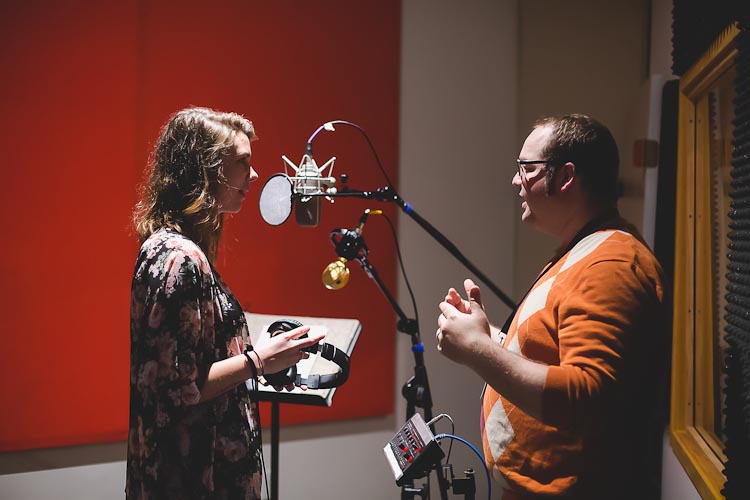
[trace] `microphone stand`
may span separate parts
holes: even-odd
[[[377,271],[367,258],[367,248],[360,235],[361,249],[356,259],[369,277],[373,279],[396,313],[399,319],[397,325],[398,330],[409,335],[411,339],[415,365],[414,374],[402,387],[402,394],[407,401],[406,420],[410,419],[416,411],[417,406],[424,409],[424,420],[428,422],[433,419],[431,395],[426,367],[424,361],[424,346],[420,339],[419,328],[416,320],[408,318],[379,276]],[[402,486],[401,500],[413,500],[417,494],[426,500],[430,495],[428,475],[427,484],[421,487],[416,487],[411,483]],[[442,462],[435,469],[437,476],[441,500],[447,500],[447,493],[449,485],[444,475]],[[431,428],[434,434],[434,423]]]

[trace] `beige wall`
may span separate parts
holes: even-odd
[[[405,0],[404,7],[402,67],[400,179],[402,194],[418,212],[455,244],[461,252],[499,287],[512,296],[513,263],[514,201],[509,175],[513,168],[516,114],[517,76],[517,14],[515,1]],[[455,433],[481,448],[478,428],[481,381],[472,371],[448,361],[436,353],[434,334],[437,327],[438,305],[450,286],[462,290],[463,279],[469,275],[467,270],[407,216],[400,217],[400,237],[407,271],[417,299],[423,339],[426,348],[425,359],[434,400],[434,414],[449,413],[456,424]],[[466,446],[455,443],[451,460],[459,474],[467,466],[479,471],[482,465]],[[414,367],[408,338],[402,335],[398,346],[398,379],[404,382]],[[483,286],[486,307],[495,321],[502,322],[509,310]],[[412,310],[404,284],[399,287],[400,303],[410,315]],[[477,474],[477,498],[486,498],[484,472]],[[448,422],[441,422],[437,427],[440,432],[451,432]],[[405,415],[403,400],[399,400],[397,419]],[[386,498],[397,498],[395,490]]]

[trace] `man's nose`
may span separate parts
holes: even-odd
[[[513,176],[512,179],[512,185],[516,186],[520,186],[522,184],[522,180],[518,171],[516,171]]]

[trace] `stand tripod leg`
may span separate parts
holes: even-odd
[[[380,278],[377,271],[368,261],[365,254],[357,258],[365,272],[374,280],[393,308],[399,318],[399,330],[410,335],[412,340],[412,350],[415,361],[415,375],[407,383],[402,391],[407,401],[407,420],[412,417],[416,407],[423,407],[425,420],[429,422],[432,418],[432,401],[424,358],[424,345],[420,342],[417,322],[408,318],[400,307],[395,299]],[[447,500],[447,484],[440,464],[436,470],[441,500]],[[429,499],[429,475],[427,475],[428,484],[424,492],[424,499]],[[402,489],[402,495],[409,493],[404,489]],[[430,428],[434,432],[434,425]]]

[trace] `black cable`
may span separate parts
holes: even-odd
[[[262,472],[262,479],[265,486],[266,494],[266,499],[271,499],[269,487],[269,482],[265,464],[263,448],[262,428],[261,421],[261,417],[260,402],[256,401],[257,408],[258,430],[259,441],[260,457]],[[256,378],[255,382],[256,394],[257,392],[257,386],[258,382]]]
[[[392,233],[395,247],[397,252],[397,256],[402,275],[403,277],[413,305],[415,322],[419,326],[419,319],[416,301],[414,294],[407,276],[405,270],[398,240],[394,225],[390,219],[386,214],[381,212],[381,214],[387,221]]]
[[[394,185],[387,174],[369,137],[362,127],[349,121],[341,120],[334,120],[328,122],[317,129],[308,140],[308,151],[311,151],[312,146],[311,145],[314,138],[320,131],[324,129],[328,130],[327,125],[343,124],[351,126],[355,128],[361,132],[365,138],[373,154],[375,159],[389,186],[395,190]],[[330,130],[334,130],[332,126]]]
[[[262,474],[264,485],[265,483],[266,497],[267,499],[271,499],[268,482],[269,483],[265,464],[264,455],[262,447],[262,429],[261,429],[259,441],[260,445],[260,454],[262,470]],[[259,410],[259,415],[258,419],[260,428],[260,408]]]
[[[252,393],[258,394],[258,379],[253,377],[251,384],[253,386],[252,390],[248,388],[249,398],[250,396],[250,407],[252,407],[253,401],[256,405],[257,410],[258,434],[258,439],[260,455],[262,482],[264,483],[266,492],[266,498],[270,500],[269,482],[265,464],[263,446],[261,415],[260,402],[252,398]],[[247,408],[248,412],[250,408]]]

